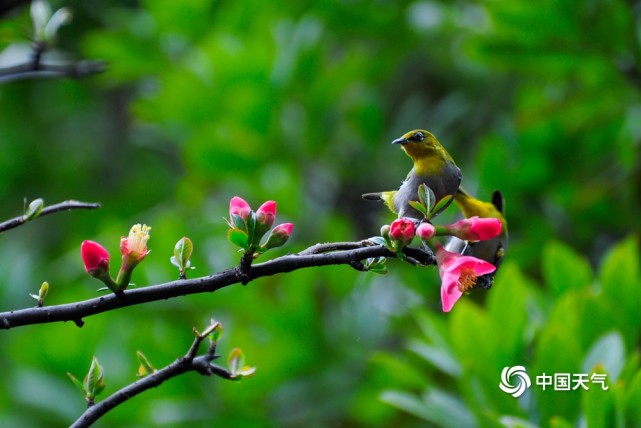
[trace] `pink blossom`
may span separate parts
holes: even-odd
[[[130,229],[129,236],[121,238],[120,250],[123,256],[123,261],[126,257],[130,262],[134,262],[136,263],[142,260],[149,252],[146,245],[150,237],[149,232],[152,228],[146,225],[136,224]]]
[[[446,250],[438,243],[436,256],[442,283],[441,286],[441,298],[443,311],[449,312],[453,306],[463,293],[470,290],[475,284],[478,276],[490,273],[496,270],[495,266],[485,261],[469,256],[464,256]]]
[[[234,220],[234,216],[239,217],[246,221],[251,211],[251,208],[247,202],[243,199],[235,195],[230,201],[229,210],[230,220],[233,225]]]
[[[279,247],[285,244],[288,240],[291,235],[294,225],[291,223],[283,223],[273,228],[266,242],[263,246],[263,248],[267,249]]]
[[[86,240],[81,243],[81,255],[85,269],[90,275],[95,276],[95,274],[100,271],[108,271],[110,259],[110,256],[107,250],[99,244],[93,241]]]
[[[445,227],[449,231],[461,239],[471,241],[477,241],[491,239],[497,236],[501,233],[502,225],[500,220],[496,218],[479,218],[477,215],[466,219],[464,219]]]
[[[275,201],[270,200],[264,203],[260,206],[256,212],[256,222],[264,226],[267,230],[274,224],[276,217],[276,213],[277,205]]]
[[[416,230],[416,236],[420,238],[420,239],[424,241],[428,241],[434,237],[436,233],[436,231],[433,225],[429,223],[425,222],[420,224],[418,228]]]
[[[415,230],[414,222],[412,220],[405,218],[399,218],[394,221],[390,226],[390,230],[389,234],[392,239],[398,241],[402,241],[408,243],[412,240],[414,236]]]

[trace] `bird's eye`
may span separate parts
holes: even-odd
[[[413,139],[420,142],[424,140],[425,136],[424,135],[422,132],[417,132],[413,137]]]

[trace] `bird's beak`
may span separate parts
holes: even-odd
[[[393,143],[390,144],[406,144],[408,142],[406,138],[400,137],[402,138],[398,138],[391,142]]]

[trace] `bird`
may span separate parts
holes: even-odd
[[[398,215],[398,218],[407,217],[422,220],[425,215],[410,205],[410,201],[418,201],[418,188],[423,183],[434,192],[436,203],[448,195],[453,197],[436,212],[432,214],[432,218],[444,210],[452,201],[462,180],[462,173],[450,155],[433,134],[425,130],[417,129],[408,132],[393,141],[392,144],[400,144],[402,149],[413,160],[413,167],[410,171],[398,190],[362,194],[362,197],[367,200],[383,201],[390,210]]]
[[[487,289],[491,288],[495,275],[501,264],[506,252],[508,241],[508,235],[507,222],[505,216],[505,203],[501,192],[497,190],[493,192],[491,202],[482,201],[473,197],[461,188],[459,188],[456,193],[454,200],[456,204],[461,210],[465,218],[477,216],[481,218],[498,218],[502,225],[501,232],[497,237],[487,240],[472,242],[468,242],[452,237],[445,247],[448,251],[456,252],[466,256],[471,256],[488,262],[492,264],[496,267],[495,271],[489,274],[483,275],[478,278],[474,288],[482,288]]]

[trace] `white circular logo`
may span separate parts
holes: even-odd
[[[531,385],[531,381],[524,366],[514,366],[512,367],[504,367],[501,374],[501,381],[499,385],[500,389],[516,398],[522,395]],[[511,382],[512,377],[518,377],[518,382],[515,386]]]

